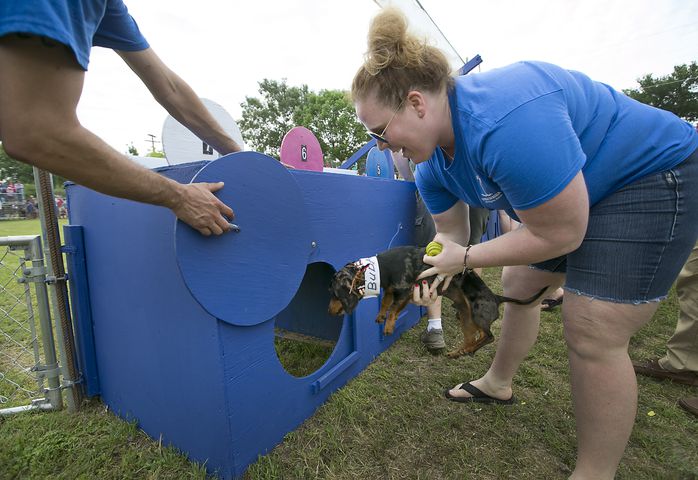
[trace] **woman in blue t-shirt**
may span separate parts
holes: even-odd
[[[563,284],[566,291],[562,313],[569,356],[578,441],[577,463],[573,478],[613,478],[631,431],[637,404],[637,384],[627,349],[630,337],[650,319],[679,272],[698,236],[698,136],[692,127],[670,113],[644,105],[580,73],[541,62],[523,62],[488,72],[452,78],[444,54],[406,32],[406,21],[399,11],[387,8],[378,14],[370,26],[366,59],[354,78],[352,92],[358,117],[381,148],[396,150],[417,163],[416,183],[434,219],[442,253],[423,260],[434,266],[422,275],[440,274],[430,288],[415,289],[415,302],[426,305],[434,300],[436,285],[467,268],[505,266],[502,282],[506,296],[525,298],[547,285],[553,291]],[[482,377],[444,391],[449,401],[513,404],[512,379],[537,337],[540,306],[506,305],[498,348],[490,369]],[[467,205],[506,210],[522,226],[493,240],[472,247],[468,245]]]

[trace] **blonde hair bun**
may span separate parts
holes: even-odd
[[[368,50],[365,55],[365,68],[371,74],[375,75],[384,68],[402,68],[417,67],[422,63],[421,59],[424,55],[426,39],[421,40],[408,32],[408,27],[406,18],[400,10],[394,7],[388,7],[377,14],[371,22],[368,35]]]
[[[425,38],[421,39],[408,31],[408,24],[405,15],[396,7],[387,7],[379,12],[371,21],[368,34],[368,49],[364,56],[364,62],[355,75],[352,85],[352,97],[355,101],[373,94],[383,104],[395,107],[400,103],[409,90],[414,89],[436,92],[445,88],[450,82],[450,67],[444,54],[437,48],[428,44]]]

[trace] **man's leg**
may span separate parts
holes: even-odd
[[[667,343],[667,353],[664,357],[659,359],[659,365],[664,369],[677,372],[690,372],[698,374],[698,243],[693,249],[676,282],[676,288],[679,304],[679,317],[675,332]]]
[[[487,225],[490,214],[490,209],[469,206],[469,214],[470,236],[468,244],[473,245],[481,243],[482,237],[487,229]],[[477,268],[473,270],[480,276],[482,275],[482,268]],[[491,213],[496,215],[496,210]]]
[[[442,297],[438,297],[437,301],[433,304],[427,307],[427,312],[428,322],[427,329],[421,334],[420,339],[427,349],[432,350],[440,350],[445,348],[445,344],[441,322],[442,310]],[[490,211],[487,209],[475,207],[469,207],[469,212],[470,234],[469,244],[475,244],[480,243],[481,238],[486,229]],[[433,220],[422,203],[421,207],[423,208],[422,214],[427,228],[431,225],[431,239],[435,234],[435,229],[433,226]],[[482,268],[474,269],[478,275],[482,275]],[[418,200],[418,212],[420,212],[420,205]]]
[[[481,243],[481,240],[483,235],[487,229],[487,225],[490,214],[490,210],[484,208],[469,206],[469,219],[470,231],[469,244],[473,245]]]
[[[633,362],[634,370],[639,374],[661,379],[667,379],[679,383],[691,385],[698,385],[698,243],[693,249],[676,282],[676,287],[679,303],[679,315],[677,325],[674,333],[667,343],[667,352],[665,356],[642,361]]]
[[[420,339],[426,348],[430,350],[440,350],[445,348],[445,343],[443,333],[441,320],[442,308],[442,297],[438,297],[435,303],[427,307],[427,317],[428,321],[426,330],[424,330],[420,336]]]
[[[437,352],[445,348],[445,344],[442,326],[442,297],[438,297],[435,303],[427,307],[427,327],[420,335],[420,339],[424,346],[430,351]],[[432,241],[436,233],[435,224],[422,199],[417,191],[416,196],[415,237],[416,244],[422,248]]]

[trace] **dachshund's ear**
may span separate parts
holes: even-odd
[[[362,266],[362,268],[356,270],[356,271],[353,277],[353,283],[357,282],[358,281],[363,281],[365,277],[365,272],[366,268]]]
[[[364,275],[364,269],[356,267],[354,272],[349,293],[351,294],[355,291],[363,294],[362,287],[363,289]]]

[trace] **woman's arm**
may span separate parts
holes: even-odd
[[[512,265],[524,265],[542,261],[569,253],[579,247],[585,235],[588,221],[589,209],[588,195],[582,172],[579,172],[569,184],[557,195],[539,206],[529,209],[516,211],[523,226],[488,242],[472,246],[468,251],[467,265],[469,268]],[[443,252],[435,257],[425,257],[424,262],[434,266],[421,274],[420,279],[434,274],[451,275],[462,272],[466,248],[451,239],[449,235],[436,234],[435,240],[443,244]]]

